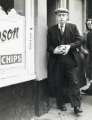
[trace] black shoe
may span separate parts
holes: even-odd
[[[87,94],[92,95],[92,83],[91,83],[88,89],[84,90],[82,90],[82,92]]]
[[[62,111],[67,111],[67,109],[65,105],[61,105],[63,106],[58,106],[58,110],[59,109]]]
[[[75,114],[82,113],[83,112],[81,108],[79,107],[74,107],[74,112]]]
[[[82,90],[83,93],[90,95],[92,95],[92,90],[88,89],[86,90]]]

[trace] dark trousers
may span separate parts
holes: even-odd
[[[57,67],[56,78],[56,102],[58,107],[59,107],[65,103],[65,99],[67,95],[68,96],[70,100],[72,107],[77,106],[81,107],[80,106],[80,91],[79,84],[78,71],[78,67],[70,67],[72,66],[66,63],[62,62],[60,63],[61,62],[57,63]]]
[[[87,72],[88,70],[87,74],[87,78],[88,76],[89,80],[92,80],[92,51],[89,51],[88,62],[88,67]]]

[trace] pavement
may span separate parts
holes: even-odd
[[[92,118],[92,96],[82,95],[82,105],[83,113],[79,114],[80,115],[75,115],[73,111],[73,108],[71,108],[70,104],[66,104],[67,109],[68,110],[63,112],[56,108],[55,101],[54,99],[53,102],[51,103],[53,103],[48,113],[45,114],[37,118],[37,117],[32,118],[31,120],[91,120]]]
[[[34,108],[32,106],[32,102],[30,101],[31,99],[30,92],[27,91],[31,91],[29,89],[25,92],[24,96],[22,93],[20,89],[19,89],[17,93],[13,93],[13,89],[6,88],[8,89],[0,89],[0,120],[91,120],[92,118],[92,96],[84,95],[80,96],[82,97],[82,105],[83,113],[78,116],[76,116],[73,112],[73,108],[71,108],[70,103],[66,104],[67,110],[66,112],[61,112],[58,108],[57,110],[56,103],[55,99],[52,99],[51,97],[50,104],[50,108],[48,112],[49,113],[46,113],[40,116],[41,117],[34,116]]]
[[[40,116],[41,117],[34,117],[30,120],[91,120],[92,118],[92,96],[91,96],[81,93],[82,108],[83,112],[81,114],[77,115],[74,114],[73,109],[69,103],[67,105],[66,103],[67,111],[63,111],[63,112],[58,109],[57,110],[56,103],[55,99],[51,99],[50,104],[51,102],[51,106],[49,111],[47,111],[49,112],[45,114]],[[84,89],[87,89],[89,87],[90,83],[87,84],[87,85],[80,89],[86,90]]]

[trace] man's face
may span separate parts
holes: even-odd
[[[57,16],[58,23],[62,25],[66,23],[68,18],[68,13],[58,13]]]

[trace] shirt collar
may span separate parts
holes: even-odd
[[[58,24],[58,29],[62,30],[61,29],[61,25],[59,24]],[[63,33],[65,29],[65,23],[63,27],[62,28]]]

